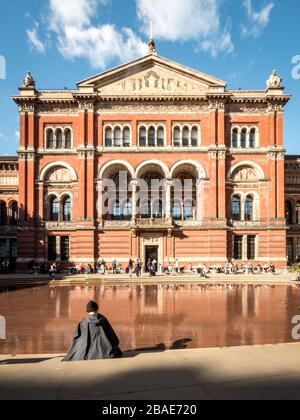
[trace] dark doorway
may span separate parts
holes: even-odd
[[[154,260],[156,260],[157,264],[156,269],[157,271],[158,265],[158,246],[146,246],[145,255],[145,264],[146,272],[149,272],[148,263],[149,258],[151,262]]]

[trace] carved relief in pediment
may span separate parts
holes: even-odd
[[[178,94],[176,95],[193,94],[195,95],[208,90],[206,85],[175,73],[169,72],[162,69],[152,69],[113,83],[99,88],[99,92],[106,95],[115,94],[122,94],[124,95],[129,94],[148,95],[146,94],[161,95],[169,95]]]

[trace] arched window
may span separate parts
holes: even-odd
[[[158,219],[163,217],[163,209],[162,202],[160,201],[155,201],[153,204],[153,218],[154,218]]]
[[[145,127],[141,127],[143,128],[140,128],[139,133],[139,146],[142,147],[146,147],[147,136],[146,132],[146,128]]]
[[[232,205],[232,219],[235,221],[240,221],[241,219],[241,200],[239,195],[235,195],[233,196]]]
[[[159,127],[158,129],[157,136],[157,146],[159,147],[163,147],[164,145],[164,129],[163,127]]]
[[[65,197],[63,201],[62,205],[63,221],[68,222],[72,221],[71,220],[71,215],[72,207],[71,198],[69,197]]]
[[[63,147],[63,134],[61,129],[58,129],[56,132],[56,141],[57,147],[58,149],[62,149]]]
[[[197,127],[193,127],[192,132],[191,139],[191,143],[192,147],[197,147],[198,145],[198,140],[199,136],[198,133],[198,129]]]
[[[244,127],[244,129],[242,129],[241,136],[241,146],[242,148],[246,148],[247,144],[247,131]]]
[[[18,222],[18,204],[17,202],[13,202],[11,205],[11,225],[16,226]]]
[[[233,148],[237,148],[238,146],[238,130],[236,127],[234,130],[233,128],[232,135],[232,146]]]
[[[253,201],[254,203],[253,197],[249,195],[250,196],[247,196],[245,203],[245,221],[253,221]]]
[[[105,134],[105,146],[108,147],[112,147],[112,130],[109,126],[107,129],[106,127]]]
[[[172,207],[172,216],[173,220],[181,220],[182,218],[182,207],[181,202],[177,201],[174,201]]]
[[[131,201],[127,201],[124,206],[123,211],[123,216],[124,220],[131,220],[132,216],[132,205]]]
[[[72,134],[70,129],[66,129],[65,132],[65,148],[67,149],[71,149],[72,147]]]
[[[51,197],[50,202],[50,221],[56,222],[59,221],[59,201],[57,197]]]
[[[113,212],[113,220],[120,220],[121,218],[121,207],[119,201],[116,201],[114,205]]]
[[[141,212],[141,218],[144,219],[150,219],[151,217],[151,205],[150,201],[145,201],[141,203],[141,209],[140,214]]]
[[[8,220],[7,219],[7,206],[5,202],[1,202],[0,205],[0,224],[4,226],[7,225]]]
[[[293,207],[290,201],[287,201],[286,204],[286,218],[288,225],[293,225]]]
[[[52,129],[48,129],[46,135],[46,144],[48,149],[53,149],[54,147],[54,134]]]
[[[122,132],[120,128],[118,126],[116,129],[115,127],[114,134],[114,146],[117,147],[121,147],[122,145]]]
[[[184,127],[182,134],[182,146],[184,147],[188,147],[189,145],[189,129],[188,127]]]
[[[148,133],[148,146],[150,147],[154,147],[156,146],[155,137],[155,129],[154,127],[150,127]]]
[[[193,203],[191,201],[187,201],[184,203],[183,216],[184,220],[192,220],[193,218]]]
[[[123,131],[123,146],[126,147],[130,147],[131,140],[130,137],[130,129],[127,127],[125,127]]]
[[[175,147],[179,147],[181,146],[180,129],[179,127],[175,127],[174,130],[174,145]]]
[[[250,148],[255,148],[256,144],[256,130],[257,129],[253,128],[250,130],[249,143]]]

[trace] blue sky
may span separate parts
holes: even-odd
[[[9,97],[15,94],[26,72],[30,70],[36,80],[39,89],[74,88],[77,81],[144,54],[149,35],[149,22],[153,20],[155,38],[159,55],[189,66],[227,81],[229,89],[264,89],[266,80],[273,69],[277,69],[284,80],[286,92],[293,95],[293,99],[285,110],[285,144],[289,154],[300,154],[300,72],[291,61],[300,62],[300,30],[299,26],[300,0],[42,0],[10,0],[1,3],[0,28],[0,155],[14,155],[18,146],[18,109]],[[3,80],[2,58],[6,60],[6,76]]]

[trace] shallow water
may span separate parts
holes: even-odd
[[[171,284],[150,286],[133,285],[90,287],[64,287],[52,288],[48,286],[8,291],[3,289],[0,295],[0,314],[6,318],[7,326],[7,341],[0,341],[0,354],[47,354],[67,352],[74,335],[79,320],[85,317],[86,304],[91,298],[100,303],[101,311],[111,322],[121,341],[122,350],[142,349],[191,348],[222,347],[261,344],[272,344],[293,342],[291,334],[293,317],[300,314],[300,286],[206,286],[205,288],[195,285],[176,286]]]

